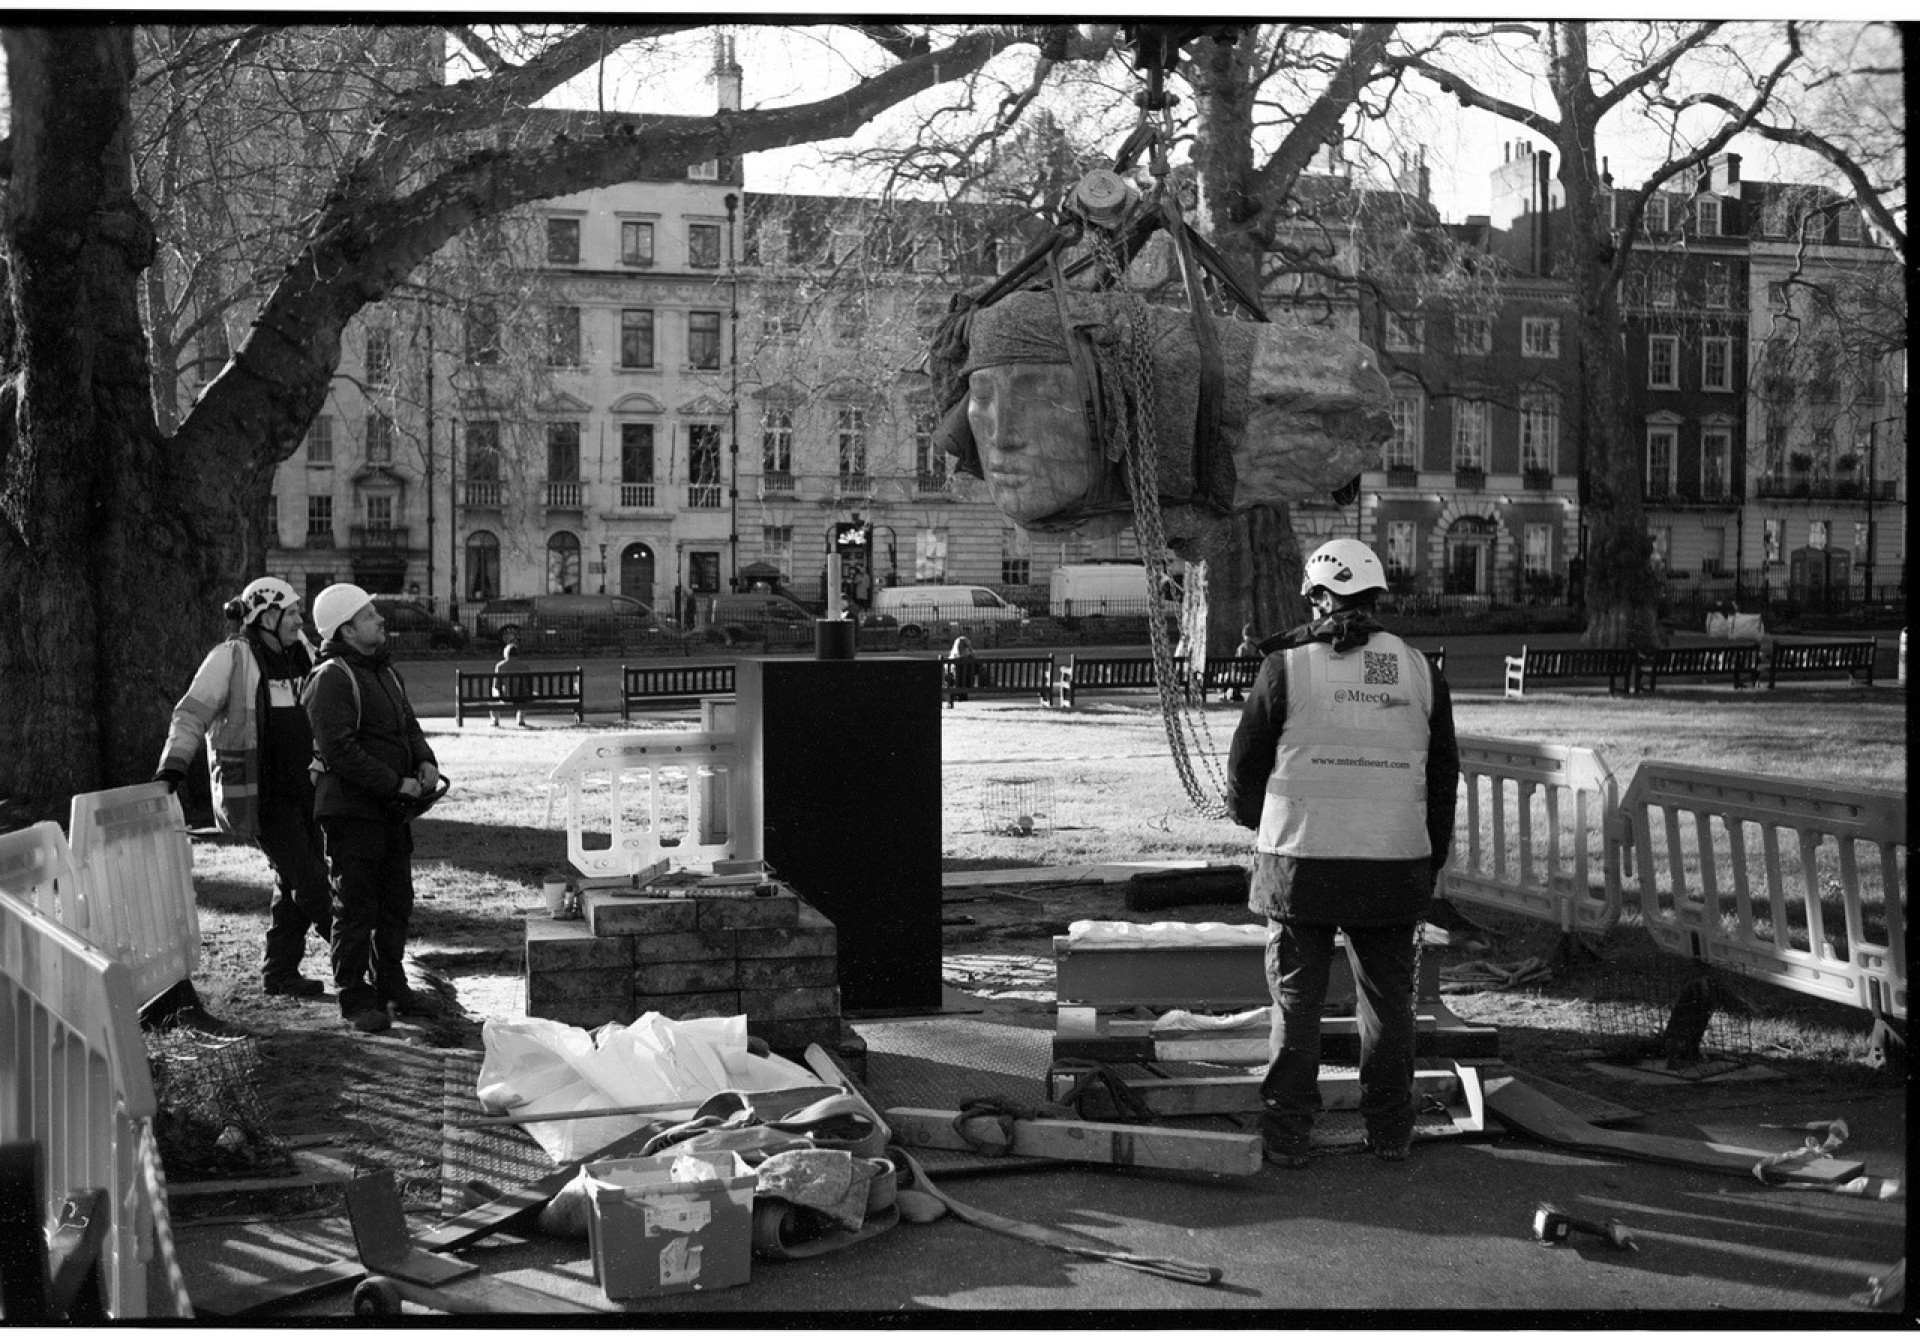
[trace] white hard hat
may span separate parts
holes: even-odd
[[[338,628],[355,617],[360,611],[371,603],[373,596],[359,586],[348,583],[338,583],[325,587],[313,601],[312,619],[316,632],[322,641],[330,639]]]
[[[1387,584],[1383,566],[1370,547],[1356,539],[1338,538],[1324,543],[1309,556],[1305,564],[1301,589],[1302,596],[1310,595],[1316,586],[1325,588],[1337,595],[1348,596],[1371,590],[1386,590]]]
[[[240,618],[243,624],[250,624],[266,611],[287,609],[298,605],[299,596],[287,581],[271,576],[256,579],[249,584],[235,601],[240,606]]]

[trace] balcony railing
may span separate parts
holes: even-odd
[[[1552,470],[1536,467],[1523,469],[1523,487],[1527,490],[1548,491],[1552,489],[1554,476]]]
[[[1485,472],[1483,468],[1475,466],[1455,466],[1455,486],[1462,490],[1483,490],[1485,486]]]
[[[948,477],[944,472],[934,473],[922,471],[916,474],[915,485],[916,495],[923,496],[939,495],[945,493]]]
[[[1895,496],[1895,483],[1890,480],[1877,480],[1870,485],[1857,479],[1812,478],[1804,475],[1764,476],[1756,480],[1756,496],[1762,499],[1841,499],[1891,501]]]
[[[721,508],[722,488],[718,485],[708,484],[689,485],[688,492],[688,509],[710,510]]]
[[[868,499],[872,496],[873,482],[871,475],[863,472],[856,473],[839,473],[836,483],[838,496],[842,499]]]
[[[632,483],[622,482],[619,489],[619,504],[622,509],[652,509],[655,505],[655,485],[651,483]]]
[[[584,508],[584,486],[580,481],[547,481],[545,491],[545,504],[548,509],[580,510]]]
[[[1410,464],[1389,464],[1386,469],[1386,485],[1392,487],[1414,487],[1418,485],[1418,469]]]
[[[768,471],[762,473],[761,484],[761,495],[791,495],[796,491],[795,479],[791,471]]]
[[[306,532],[304,546],[310,549],[332,549],[335,545],[334,534],[330,527],[325,529],[310,529]]]
[[[463,485],[463,504],[469,507],[497,509],[502,506],[502,484],[497,480],[483,480],[469,479]]]
[[[405,527],[355,525],[350,528],[350,548],[363,551],[404,551],[408,549],[409,528]]]

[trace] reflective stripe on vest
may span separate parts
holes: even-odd
[[[1339,655],[1322,641],[1286,649],[1287,711],[1256,837],[1257,851],[1313,858],[1413,859],[1429,856],[1425,776],[1432,698],[1431,674],[1424,658],[1395,636],[1376,631],[1365,645]]]

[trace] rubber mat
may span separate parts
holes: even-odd
[[[990,1095],[1028,1104],[1045,1100],[1045,1080],[1052,1053],[1053,1018],[1049,1013],[986,1019],[943,1017],[915,1020],[855,1022],[853,1026],[867,1044],[865,1095],[883,1115],[889,1107],[957,1109],[968,1099]],[[916,1149],[915,1156],[932,1177],[958,1169],[1006,1165],[1006,1158],[934,1149]]]

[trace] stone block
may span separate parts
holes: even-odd
[[[525,967],[528,975],[560,970],[608,968],[627,969],[633,964],[633,939],[597,937],[582,920],[553,920],[535,918],[525,921]]]
[[[794,925],[738,929],[737,953],[742,959],[835,955],[837,935],[834,925],[810,905],[800,904]]]
[[[743,959],[738,962],[738,986],[744,990],[766,990],[831,986],[837,983],[837,962],[835,957],[828,955],[785,958]]]
[[[633,958],[637,966],[657,961],[682,961],[720,958],[733,959],[739,954],[735,931],[729,928],[709,931],[691,931],[633,937]]]
[[[748,1017],[747,1027],[749,1034],[761,1038],[773,1049],[785,1051],[803,1051],[807,1045],[817,1043],[831,1052],[839,1041],[842,1019],[836,1015],[797,1017],[778,1019]]]
[[[727,928],[736,929],[778,928],[791,926],[797,921],[800,905],[799,898],[790,892],[780,892],[768,897],[702,899],[698,901],[698,926],[703,929]]]
[[[694,931],[698,925],[699,905],[692,901],[637,898],[602,893],[591,893],[586,905],[587,920],[596,934],[623,936],[684,933]]]
[[[835,986],[762,990],[758,989],[743,989],[740,994],[741,1009],[751,1018],[757,1017],[772,1020],[831,1014],[838,1015],[840,1011],[839,989]]]
[[[668,994],[636,993],[634,1003],[639,1012],[656,1011],[670,1019],[679,1020],[718,1016],[724,1017],[741,1014],[740,994],[732,989]]]
[[[547,1015],[541,1008],[553,1003],[601,1000],[611,1005],[626,1005],[634,1000],[633,974],[628,969],[589,969],[533,972],[527,976],[527,1007],[529,1015]]]
[[[630,1024],[639,1014],[629,1005],[617,1005],[605,1000],[578,1000],[566,1002],[552,1002],[538,1011],[529,1005],[528,1015],[587,1029],[592,1029],[607,1023]]]
[[[694,993],[731,990],[739,986],[739,963],[731,957],[714,957],[703,960],[645,962],[637,968],[634,978],[634,988],[637,995]]]

